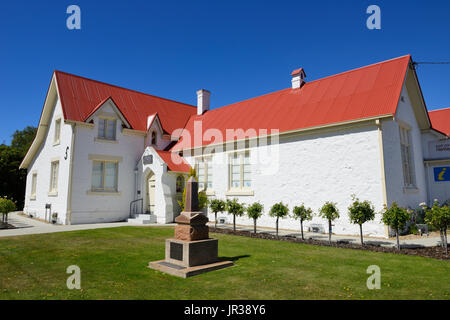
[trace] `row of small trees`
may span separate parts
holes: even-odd
[[[254,229],[254,233],[256,233],[257,220],[262,216],[264,209],[263,205],[257,201],[247,207],[243,204],[238,202],[238,199],[234,199],[225,201],[218,199],[214,199],[209,202],[210,209],[215,215],[215,229],[217,225],[217,214],[220,212],[227,212],[233,216],[233,231],[236,231],[236,217],[244,215],[245,212],[249,218],[253,220]],[[367,201],[360,202],[358,199],[354,198],[354,202],[349,208],[349,215],[352,222],[360,225],[361,237],[361,244],[363,244],[362,228],[362,224],[375,218],[375,212],[373,206]],[[318,215],[328,221],[329,231],[329,242],[331,242],[331,230],[332,222],[339,218],[339,211],[335,202],[326,202],[320,209]],[[300,221],[300,226],[302,239],[304,240],[303,223],[313,218],[313,212],[311,208],[308,208],[303,204],[293,207],[292,218]],[[270,209],[269,216],[276,218],[276,234],[278,237],[279,224],[279,220],[289,216],[289,207],[282,202],[274,204]]]
[[[215,228],[217,225],[217,213],[226,211],[233,216],[233,231],[236,231],[236,216],[242,216],[245,212],[249,218],[253,220],[254,229],[254,233],[256,233],[257,220],[261,217],[264,211],[263,205],[258,201],[246,207],[235,198],[234,199],[225,201],[218,199],[214,199],[209,202],[210,209],[215,215]],[[363,224],[375,218],[375,211],[374,207],[370,201],[361,201],[352,194],[352,203],[348,208],[348,215],[351,223],[358,224],[360,229],[360,233],[361,245],[364,245],[363,236]],[[382,222],[393,229],[396,233],[397,247],[400,251],[399,235],[400,231],[404,228],[407,222],[411,219],[411,215],[407,209],[400,207],[394,202],[389,208],[385,206],[382,215]],[[440,230],[446,252],[448,255],[447,236],[447,229],[450,223],[450,211],[448,206],[440,206],[436,201],[432,208],[424,208],[426,211],[426,219],[427,223],[436,227]],[[339,211],[335,202],[327,202],[318,210],[318,216],[327,220],[329,229],[329,241],[331,244],[331,228],[333,221],[339,218]],[[303,223],[312,219],[314,215],[312,209],[302,204],[293,208],[292,213],[292,218],[300,221],[300,226],[302,239],[304,239],[303,228]],[[276,218],[276,234],[278,237],[278,231],[279,219],[283,219],[289,215],[289,208],[282,201],[273,205],[270,209],[269,216]]]

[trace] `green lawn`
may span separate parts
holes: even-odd
[[[14,237],[0,238],[0,299],[449,299],[450,291],[449,262],[420,257],[316,246],[216,234],[211,235],[219,239],[219,256],[236,259],[235,266],[186,279],[178,278],[147,268],[148,262],[162,259],[164,255],[164,239],[173,236],[173,227],[121,227],[114,228]],[[68,290],[66,286],[66,268],[70,265],[78,265],[81,269],[81,290]],[[368,265],[378,265],[381,269],[381,290],[368,290],[366,286]]]

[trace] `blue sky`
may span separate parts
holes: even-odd
[[[192,104],[196,103],[196,89],[205,88],[212,92],[211,103],[214,108],[290,86],[290,72],[297,67],[305,68],[308,81],[410,53],[415,61],[450,61],[450,4],[449,0],[435,1],[325,1],[321,0],[311,1],[147,1],[17,1],[2,2],[0,13],[0,104],[2,115],[0,129],[0,141],[9,144],[13,132],[28,125],[37,125],[52,72],[56,69],[144,92]],[[429,110],[450,106],[450,65],[425,65],[418,68],[419,81]],[[366,7],[376,3],[381,9],[381,30],[366,29]],[[66,26],[67,6],[75,4],[81,8],[81,30],[68,30]]]

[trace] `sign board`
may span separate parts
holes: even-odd
[[[434,179],[436,182],[449,181],[450,181],[450,167],[435,167],[433,168],[434,172]]]
[[[433,142],[429,142],[429,150],[431,158],[435,158],[439,159],[450,158],[450,141],[431,141]]]
[[[143,157],[143,164],[145,165],[154,163],[153,162],[153,155],[147,155]]]

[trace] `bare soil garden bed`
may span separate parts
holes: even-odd
[[[253,238],[301,243],[316,245],[350,249],[365,250],[380,252],[399,254],[420,256],[442,260],[450,260],[449,256],[446,256],[445,251],[442,247],[438,246],[432,247],[421,247],[419,246],[412,248],[408,245],[403,245],[400,251],[393,247],[385,247],[380,245],[366,244],[362,246],[359,244],[354,244],[343,241],[332,242],[331,244],[327,241],[312,239],[311,238],[303,240],[294,236],[278,236],[264,232],[255,234],[249,231],[234,231],[230,229],[222,228],[213,229],[215,228],[210,226],[210,232],[242,236]]]

